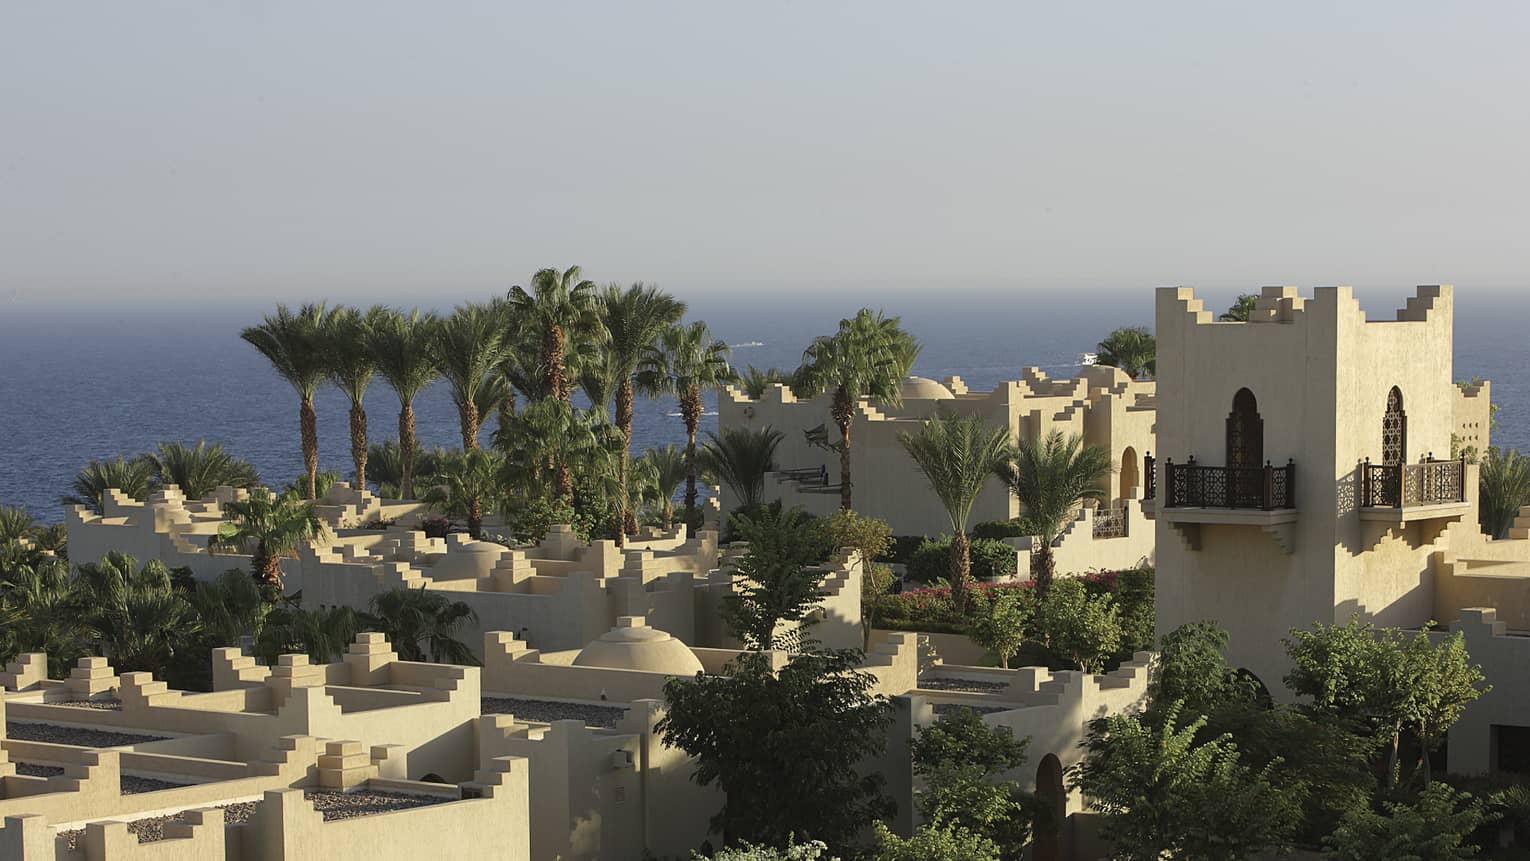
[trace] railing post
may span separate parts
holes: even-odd
[[[1155,479],[1155,461],[1150,451],[1144,455],[1145,488],[1144,489],[1144,500],[1155,499],[1156,484]]]
[[[1361,507],[1371,507],[1373,503],[1371,480],[1370,459],[1367,455],[1364,459],[1362,467],[1362,477],[1361,486],[1362,490]]]
[[[1407,466],[1405,462],[1399,462],[1396,466],[1397,473],[1396,480],[1396,499],[1393,504],[1399,508],[1404,507],[1407,499],[1407,481],[1406,474]]]
[[[1295,501],[1296,497],[1295,490],[1295,474],[1294,458],[1288,458],[1288,463],[1286,467],[1286,507],[1291,508],[1295,508]]]
[[[1267,511],[1273,509],[1273,467],[1268,459],[1264,466],[1262,475],[1263,481],[1262,509]]]
[[[1457,463],[1458,472],[1457,493],[1457,502],[1466,502],[1466,490],[1467,460],[1466,455],[1462,452]]]
[[[1172,458],[1166,458],[1164,464],[1165,482],[1165,495],[1163,499],[1163,504],[1165,508],[1170,507],[1174,507],[1176,503],[1175,496],[1174,471],[1174,466]]]

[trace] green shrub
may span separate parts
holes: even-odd
[[[1115,581],[1113,596],[1118,608],[1122,631],[1122,649],[1127,653],[1152,649],[1156,641],[1155,574],[1152,565],[1120,572]]]
[[[997,521],[989,521],[977,524],[972,528],[971,533],[974,539],[997,539],[1025,537],[1028,533],[1018,518],[1009,520]]]
[[[1016,553],[1013,547],[994,539],[976,539],[971,542],[971,556],[972,574],[975,579],[982,580],[1004,579],[1014,575],[1016,571]],[[948,576],[950,571],[951,540],[947,535],[939,539],[925,539],[907,563],[907,578],[924,583],[933,583]]]

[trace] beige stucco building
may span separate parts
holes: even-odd
[[[379,634],[362,634],[338,663],[317,666],[301,655],[286,655],[269,667],[233,647],[214,652],[212,693],[174,692],[145,672],[119,675],[105,658],[86,658],[66,680],[46,680],[46,655],[27,654],[0,673],[10,731],[0,735],[0,857],[27,859],[210,858],[311,858],[310,845],[338,857],[481,857],[586,860],[685,857],[704,842],[721,798],[691,779],[694,763],[657,736],[665,681],[699,672],[721,673],[738,652],[718,613],[743,547],[719,548],[714,530],[651,532],[619,549],[609,542],[584,543],[560,526],[535,545],[513,548],[457,536],[432,540],[407,527],[418,506],[378,500],[340,486],[319,505],[330,530],[282,566],[288,589],[302,588],[306,602],[359,606],[386,588],[426,588],[469,603],[480,615],[480,668],[405,662]],[[894,826],[907,833],[916,823],[908,741],[945,710],[965,705],[1031,739],[1032,758],[1014,775],[1065,815],[1038,841],[1036,859],[1078,857],[1074,823],[1082,801],[1064,787],[1063,771],[1077,761],[1089,719],[1139,705],[1147,690],[1147,653],[1107,676],[976,666],[982,653],[921,634],[878,631],[862,667],[896,706],[885,755],[862,766],[882,773],[900,811]],[[250,564],[248,557],[207,551],[232,490],[191,502],[170,489],[141,504],[110,493],[104,515],[74,509],[68,523],[73,558],[84,563],[118,549],[190,569],[201,579]],[[859,557],[845,552],[829,559],[811,636],[831,648],[862,643]],[[383,529],[360,528],[380,515],[394,523]]]
[[[1084,512],[1065,534],[1057,554],[1061,571],[1129,567],[1153,556],[1153,529],[1140,518],[1143,456],[1153,447],[1155,382],[1131,380],[1115,367],[1080,367],[1078,377],[1054,380],[1035,367],[1024,368],[1020,379],[1004,382],[989,391],[972,392],[958,376],[940,382],[913,376],[903,382],[899,407],[863,398],[852,420],[851,478],[857,512],[889,521],[896,534],[937,536],[951,532],[946,512],[899,442],[899,433],[915,431],[918,423],[940,412],[981,417],[992,426],[1009,430],[1011,441],[1036,440],[1056,430],[1109,450],[1113,467],[1097,511]],[[719,398],[719,423],[721,428],[773,428],[783,435],[775,458],[781,469],[766,480],[766,498],[822,516],[838,510],[840,473],[838,435],[830,414],[830,395],[799,400],[788,386],[775,384],[756,401],[735,388],[726,389]],[[970,523],[1010,519],[1021,513],[1018,501],[996,477],[989,480],[973,507]],[[724,486],[719,502],[724,515],[737,505],[730,490]],[[1021,553],[1021,578],[1030,555]]]
[[[1392,319],[1369,320],[1347,287],[1319,288],[1308,298],[1292,287],[1264,288],[1249,323],[1218,322],[1189,289],[1170,288],[1157,291],[1158,439],[1146,510],[1158,527],[1157,621],[1160,633],[1196,620],[1215,620],[1230,632],[1230,660],[1256,673],[1278,697],[1287,665],[1281,641],[1294,628],[1345,622],[1355,614],[1383,625],[1417,629],[1432,621],[1463,632],[1473,660],[1480,662],[1493,690],[1468,708],[1448,741],[1448,769],[1462,774],[1524,768],[1530,758],[1530,678],[1524,673],[1530,650],[1530,510],[1524,511],[1507,538],[1491,540],[1477,526],[1478,467],[1459,454],[1486,451],[1491,414],[1487,382],[1457,385],[1452,376],[1453,290],[1448,286],[1420,287]]]

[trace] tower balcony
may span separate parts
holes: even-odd
[[[1367,546],[1376,546],[1388,532],[1404,538],[1415,547],[1420,547],[1434,542],[1449,524],[1460,520],[1471,512],[1472,505],[1467,498],[1468,470],[1465,460],[1436,460],[1431,456],[1417,463],[1373,464],[1368,458],[1359,465],[1359,515],[1364,527]]]
[[[1275,537],[1285,552],[1292,553],[1296,518],[1296,469],[1293,459],[1283,466],[1215,466],[1198,463],[1193,456],[1183,464],[1165,459],[1159,476],[1158,464],[1149,456],[1144,459],[1146,477],[1143,510],[1145,516],[1174,524],[1192,550],[1199,549],[1202,525],[1234,525],[1258,527]]]

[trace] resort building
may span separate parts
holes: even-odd
[[[1287,665],[1281,641],[1294,628],[1347,622],[1354,615],[1386,626],[1419,629],[1432,623],[1465,633],[1467,648],[1494,688],[1471,706],[1449,735],[1447,768],[1457,774],[1522,769],[1530,762],[1530,681],[1522,671],[1530,657],[1530,513],[1501,541],[1482,534],[1477,511],[1478,467],[1472,459],[1488,448],[1490,386],[1481,380],[1459,386],[1452,378],[1453,292],[1450,286],[1420,287],[1393,319],[1369,320],[1348,287],[1319,288],[1308,298],[1292,287],[1264,288],[1249,322],[1219,322],[1187,288],[1159,289],[1157,296],[1158,435],[1143,508],[1158,528],[1157,628],[1161,633],[1188,622],[1212,619],[1230,632],[1230,661],[1256,674],[1279,697]]]
[[[341,486],[321,501],[329,532],[283,566],[288,590],[303,589],[305,603],[364,605],[373,594],[399,586],[440,591],[475,607],[483,630],[472,636],[482,666],[403,662],[380,634],[361,634],[338,663],[320,665],[295,654],[263,666],[241,648],[212,654],[213,692],[176,692],[146,673],[118,674],[103,657],[83,659],[67,680],[46,679],[47,655],[26,654],[0,674],[6,727],[0,753],[0,857],[25,859],[208,858],[310,858],[314,846],[337,858],[395,856],[617,859],[680,857],[718,837],[707,829],[721,797],[691,780],[695,763],[656,734],[668,679],[724,672],[739,650],[720,619],[721,598],[736,587],[732,567],[743,548],[718,548],[715,531],[650,533],[618,549],[609,542],[584,543],[560,526],[536,545],[516,548],[454,536],[431,540],[407,526],[419,511]],[[1064,786],[1063,772],[1078,761],[1089,720],[1142,704],[1151,656],[1145,652],[1106,675],[978,666],[983,656],[966,638],[875,630],[862,667],[895,705],[885,754],[862,767],[882,773],[898,808],[895,829],[906,834],[917,824],[909,739],[951,708],[968,707],[1030,739],[1031,758],[1015,776],[1061,814],[1037,836],[1034,859],[1091,857],[1076,823],[1082,800]],[[249,565],[249,556],[207,552],[225,503],[239,494],[223,488],[205,500],[187,502],[171,489],[141,504],[112,493],[103,516],[72,510],[68,527],[76,562],[87,562],[117,548],[187,568],[203,579]],[[811,635],[829,647],[861,646],[860,559],[844,552],[830,559]],[[382,510],[390,526],[366,530]]]
[[[1041,439],[1055,430],[1109,450],[1113,468],[1098,504],[1090,504],[1057,542],[1058,571],[1130,567],[1153,557],[1153,529],[1141,517],[1143,458],[1153,447],[1156,383],[1132,380],[1115,367],[1085,366],[1074,379],[1052,379],[1035,367],[1024,368],[1020,379],[1005,382],[986,392],[971,392],[958,376],[939,382],[921,377],[907,377],[901,388],[901,404],[896,407],[862,398],[851,424],[851,479],[857,512],[889,521],[896,534],[937,536],[951,532],[946,512],[899,442],[899,434],[916,430],[919,423],[940,413],[982,417],[989,425],[1008,429],[1012,442]],[[774,384],[756,401],[735,388],[727,388],[718,399],[720,428],[772,428],[784,435],[775,458],[781,468],[766,481],[766,499],[825,516],[838,509],[840,500],[839,434],[830,414],[831,394],[799,400],[786,385]],[[1019,502],[1001,481],[993,477],[980,494],[971,513],[971,523],[1012,519],[1020,514]],[[720,507],[726,513],[738,505],[727,487],[721,490]],[[1029,552],[1020,553],[1020,578],[1026,578]]]

